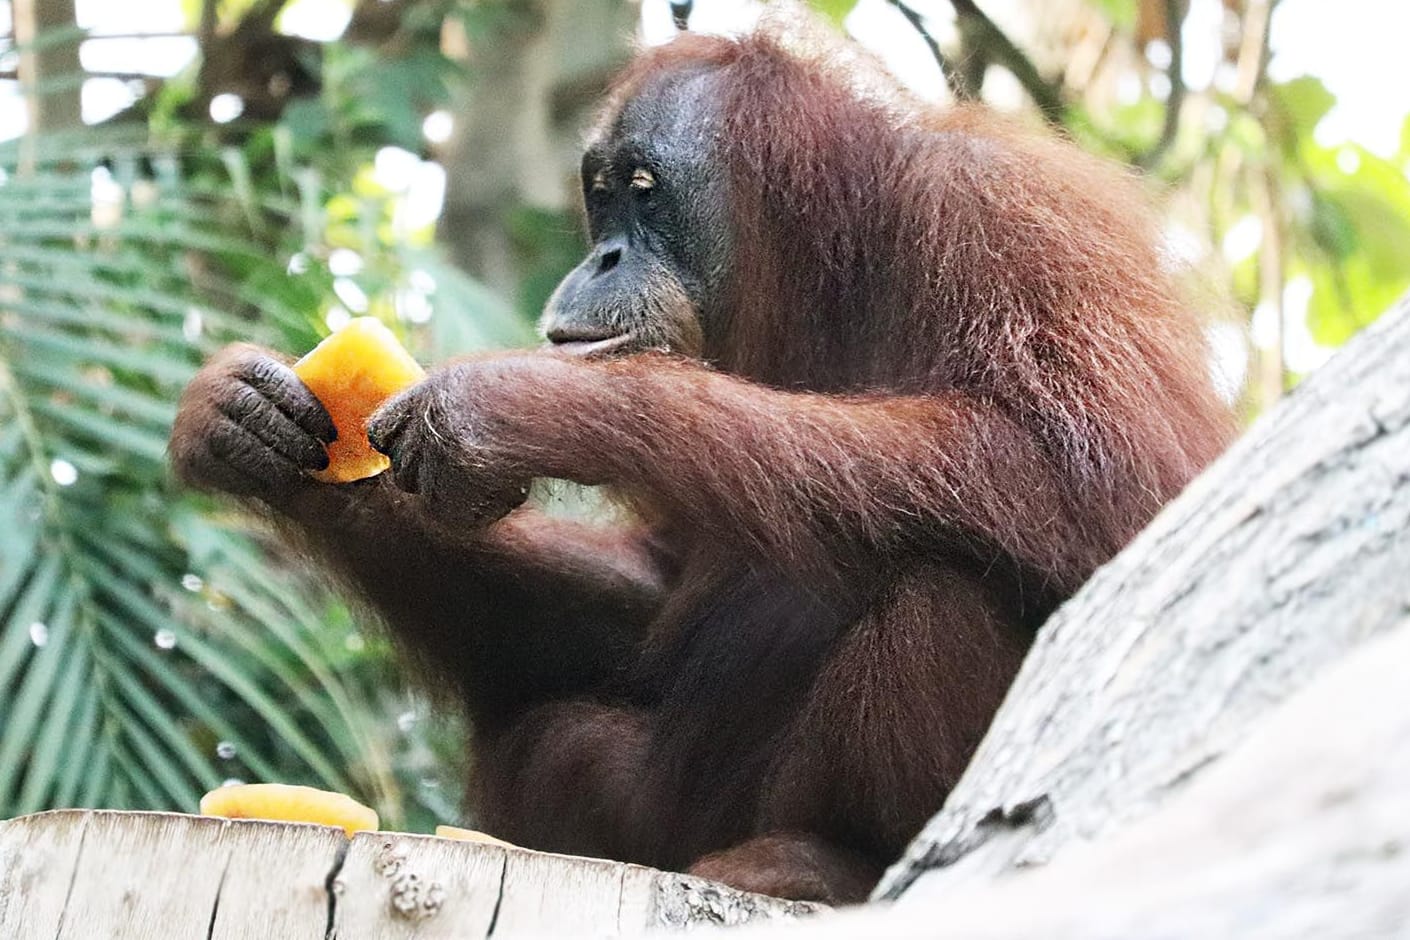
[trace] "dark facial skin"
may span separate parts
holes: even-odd
[[[562,351],[589,356],[617,355],[652,349],[697,357],[718,317],[719,292],[728,272],[730,249],[724,173],[715,158],[717,117],[712,73],[698,71],[664,76],[632,98],[618,116],[589,144],[582,160],[581,179],[591,249],[585,260],[564,278],[547,305],[542,324],[549,343]]]

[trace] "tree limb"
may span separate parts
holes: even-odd
[[[1246,8],[1242,22],[1242,37],[1237,57],[1234,97],[1244,104],[1250,103],[1263,83],[1269,56],[1269,40],[1272,12],[1277,0],[1251,0]]]
[[[693,6],[693,0],[672,0],[670,6],[673,24],[678,31],[686,31]]]
[[[276,20],[285,7],[289,4],[290,0],[260,0],[240,20],[239,28],[248,28],[263,32],[272,31]]]
[[[197,36],[199,48],[204,49],[208,48],[215,37],[218,25],[218,0],[202,0],[201,13]]]
[[[1186,88],[1183,77],[1183,50],[1182,27],[1187,8],[1186,0],[1164,0],[1164,10],[1167,42],[1170,50],[1170,59],[1166,72],[1170,84],[1161,136],[1152,148],[1137,158],[1136,165],[1145,170],[1149,170],[1159,165],[1174,144],[1178,133],[1181,115],[1186,94]]]
[[[22,86],[29,120],[28,135],[57,129],[66,130],[82,126],[80,84],[69,80],[84,73],[79,58],[79,40],[82,35],[76,24],[73,0],[22,0],[13,4],[15,38],[19,53],[16,70]]]
[[[959,20],[962,33],[973,36],[993,57],[993,61],[1007,68],[1021,84],[1049,123],[1061,126],[1067,108],[1060,86],[1043,78],[1030,58],[979,8],[974,0],[950,0]]]
[[[109,78],[124,81],[162,81],[162,76],[148,72],[132,71],[85,70],[74,78],[75,84],[90,78]],[[0,69],[0,81],[20,81],[20,74],[18,69]]]
[[[951,94],[957,100],[970,100],[976,97],[977,91],[966,82],[963,74],[954,67],[924,24],[923,17],[902,0],[888,0],[907,20],[926,44],[939,68]]]

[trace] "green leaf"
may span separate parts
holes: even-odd
[[[9,803],[12,798],[11,792],[29,759],[33,741],[40,736],[47,716],[45,708],[53,696],[60,676],[77,665],[72,661],[83,654],[70,642],[75,620],[75,607],[71,595],[59,595],[52,598],[52,607],[47,610],[48,636],[44,646],[33,655],[23,678],[7,698],[6,720],[0,736],[0,806]]]
[[[291,103],[279,129],[250,125],[239,138],[181,126],[173,97],[164,105],[159,136],[137,123],[45,134],[0,144],[0,608],[0,815],[65,805],[189,809],[200,790],[228,776],[310,783],[373,796],[389,823],[445,803],[405,784],[428,772],[423,739],[396,733],[394,716],[406,706],[388,668],[387,642],[345,647],[354,619],[345,604],[268,554],[264,533],[252,536],[226,505],[172,488],[165,465],[166,442],[180,392],[203,358],[224,343],[240,339],[298,353],[325,333],[333,280],[326,263],[332,246],[354,248],[368,263],[360,282],[385,314],[415,268],[433,269],[435,325],[414,331],[421,342],[451,334],[458,349],[527,340],[530,324],[512,308],[422,249],[411,250],[389,224],[392,203],[358,183],[375,149],[393,141],[420,150],[422,114],[445,100],[452,66],[432,44],[387,55],[354,48],[328,49],[321,100]],[[216,757],[219,742],[234,745],[238,758]]]
[[[37,751],[36,759],[27,777],[26,790],[41,793],[53,783],[53,797],[45,801],[42,797],[36,797],[32,808],[65,808],[75,806],[86,774],[91,774],[98,761],[89,761],[87,757],[99,752],[99,692],[93,685],[86,683],[82,687],[81,702],[76,708],[73,724],[62,731],[64,737],[54,745],[70,758],[54,767],[44,759],[42,750]],[[59,722],[52,726],[58,730]],[[22,794],[22,802],[27,798]]]
[[[1114,25],[1120,27],[1130,27],[1134,25],[1137,19],[1138,7],[1136,0],[1089,0],[1093,6],[1101,12]]]
[[[306,99],[291,103],[284,111],[281,117],[281,125],[289,134],[291,146],[299,150],[305,150],[316,145],[328,131],[330,123],[328,111],[323,102],[313,99]]]
[[[206,329],[226,338],[267,336],[268,325],[223,313],[215,304],[247,295],[251,284],[287,284],[282,263],[226,229],[218,192],[182,189],[180,177],[166,178],[154,204],[98,231],[91,224],[91,167],[68,160],[20,177],[12,164],[0,193],[6,263],[0,273],[0,698],[0,817],[61,804],[191,809],[199,792],[228,774],[213,752],[217,740],[235,744],[241,765],[262,780],[297,780],[357,791],[345,768],[358,767],[378,779],[391,776],[391,758],[368,727],[382,716],[326,664],[306,622],[291,626],[269,579],[246,583],[247,606],[208,611],[202,598],[179,588],[190,563],[168,523],[173,508],[164,470],[166,440],[178,392],[207,348]],[[124,180],[134,152],[123,135],[94,132],[73,138],[67,154],[101,151],[100,138],[113,143],[104,158]],[[242,219],[270,209],[249,176],[231,181],[224,197]],[[50,474],[56,457],[79,469],[77,483]],[[192,287],[189,260],[204,257],[203,291]],[[215,543],[235,538],[200,518]],[[154,636],[176,637],[176,650],[157,650]],[[192,311],[198,312],[199,343],[190,336]],[[225,160],[226,171],[244,169],[243,161]],[[305,310],[317,304],[311,295],[296,301]]]
[[[48,802],[60,787],[59,772],[66,762],[81,765],[86,743],[89,738],[81,724],[85,712],[96,703],[96,691],[89,683],[91,676],[86,647],[77,643],[59,679],[42,727],[31,749],[24,785],[15,803],[16,812],[20,814],[38,811],[49,805],[61,805]]]
[[[49,612],[54,607],[62,576],[63,567],[59,559],[49,554],[30,565],[23,562],[18,556],[5,553],[6,569],[19,573],[17,582],[28,576],[28,581],[18,601],[7,610],[7,629],[0,637],[0,689],[10,688],[15,677],[30,660],[34,652],[35,624],[46,630]]]
[[[1268,92],[1272,110],[1268,124],[1275,142],[1285,154],[1295,153],[1303,141],[1311,139],[1315,128],[1336,104],[1336,98],[1317,77],[1303,76],[1286,82],[1271,85]]]
[[[1308,326],[1315,340],[1326,345],[1339,345],[1390,307],[1410,286],[1410,253],[1403,247],[1410,243],[1410,180],[1397,166],[1364,149],[1346,146],[1328,150],[1309,140],[1303,144],[1301,168],[1306,182],[1310,210],[1299,219],[1305,227],[1306,237],[1295,241],[1295,267],[1312,279],[1313,290],[1308,313]]]
[[[809,0],[809,6],[815,11],[841,28],[845,19],[856,5],[856,0]]]

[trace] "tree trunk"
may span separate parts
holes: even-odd
[[[1410,616],[1402,615],[1388,634],[1370,638],[1249,729],[1248,739],[1227,755],[1159,795],[1161,807],[1086,844],[1068,844],[1046,865],[995,877],[982,871],[963,873],[963,859],[914,883],[895,905],[878,904],[779,935],[810,940],[850,940],[855,937],[920,938],[963,937],[967,940],[1250,940],[1345,938],[1405,938],[1410,924],[1410,713]],[[1129,805],[1146,795],[1138,792],[1119,799]]]
[[[21,50],[18,66],[18,76],[25,91],[30,135],[81,126],[81,94],[83,71],[80,62],[74,0],[17,0],[13,6],[15,39]]]
[[[637,6],[620,0],[590,0],[574,4],[516,0],[507,21],[490,36],[457,49],[465,40],[448,42],[448,53],[465,57],[472,72],[466,99],[451,109],[456,118],[454,135],[440,154],[447,173],[445,207],[439,224],[438,241],[448,246],[453,262],[502,296],[513,297],[519,285],[520,271],[507,218],[512,209],[525,205],[543,209],[564,209],[575,201],[581,134],[611,75],[630,55]]]

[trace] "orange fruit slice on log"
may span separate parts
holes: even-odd
[[[371,448],[366,435],[366,422],[385,400],[424,378],[425,372],[404,348],[390,329],[374,317],[356,317],[324,340],[292,367],[296,373],[328,411],[338,431],[338,438],[327,446],[330,462],[328,468],[311,474],[323,482],[338,483],[349,482],[377,475],[389,467],[389,458]]]
[[[467,841],[509,847],[514,847],[512,844],[480,831],[445,825],[437,825],[435,831],[437,837],[460,841]]]
[[[303,786],[276,784],[239,784],[226,786],[210,791],[201,798],[199,810],[202,815],[222,817],[315,823],[343,828],[350,838],[356,831],[378,831],[379,819],[377,812],[344,794]]]

